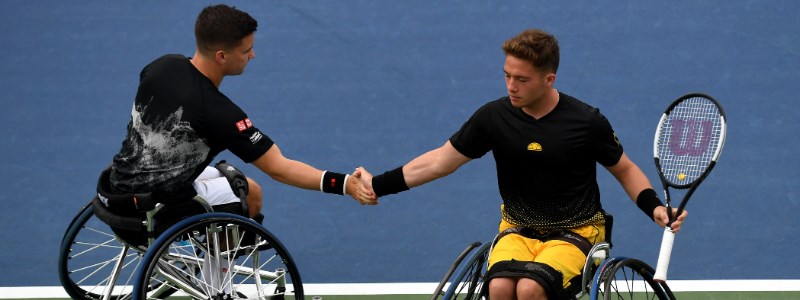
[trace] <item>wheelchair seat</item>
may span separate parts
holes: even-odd
[[[171,226],[188,217],[214,211],[201,197],[194,196],[183,201],[169,201],[163,204],[150,193],[115,194],[110,192],[110,167],[102,172],[98,180],[96,196],[92,200],[92,204],[96,217],[107,224],[120,239],[137,248],[146,249],[149,243]]]

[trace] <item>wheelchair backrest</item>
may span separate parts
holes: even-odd
[[[112,193],[111,190],[110,178],[111,168],[109,167],[102,172],[98,180],[97,189],[97,196],[102,203],[112,212],[119,215],[133,215],[137,212],[144,212],[149,211],[155,208],[156,202],[153,198],[152,193],[139,193],[117,194]]]

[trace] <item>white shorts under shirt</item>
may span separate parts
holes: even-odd
[[[209,205],[213,206],[237,202],[241,200],[234,194],[229,182],[220,171],[215,168],[207,166],[194,182],[193,185],[199,196],[203,197]]]

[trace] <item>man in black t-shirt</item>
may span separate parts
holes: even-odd
[[[349,175],[319,170],[305,163],[284,157],[275,142],[258,129],[244,112],[218,89],[225,76],[242,74],[249,60],[254,58],[254,39],[257,23],[249,14],[225,5],[207,6],[199,15],[195,23],[196,51],[191,59],[180,55],[165,55],[148,64],[140,73],[140,83],[132,109],[126,137],[118,154],[114,156],[110,177],[111,193],[153,193],[156,202],[185,201],[198,193],[214,206],[239,201],[224,177],[208,164],[221,152],[228,149],[243,161],[254,165],[277,181],[301,188],[339,194],[348,194],[362,204],[374,204],[377,198],[357,180],[348,180]],[[261,188],[249,177],[250,190],[247,199],[250,218],[259,215],[261,206]]]
[[[605,220],[596,179],[596,164],[601,164],[616,177],[627,193],[649,218],[663,227],[668,220],[666,209],[661,203],[646,176],[625,154],[607,119],[595,108],[553,88],[559,63],[559,45],[552,35],[540,30],[527,30],[502,44],[505,55],[504,73],[508,95],[484,105],[442,146],[415,158],[403,166],[374,177],[361,167],[362,179],[379,196],[401,192],[448,175],[464,164],[491,151],[496,162],[499,191],[502,198],[500,232],[489,256],[489,274],[488,279],[490,299],[559,299],[574,296],[571,280],[580,274],[589,247],[604,240]],[[686,215],[682,213],[672,225],[672,230],[678,230]]]

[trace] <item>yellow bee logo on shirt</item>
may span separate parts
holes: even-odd
[[[534,143],[530,143],[527,147],[527,150],[532,151],[542,151],[542,147],[539,143],[533,142]]]

